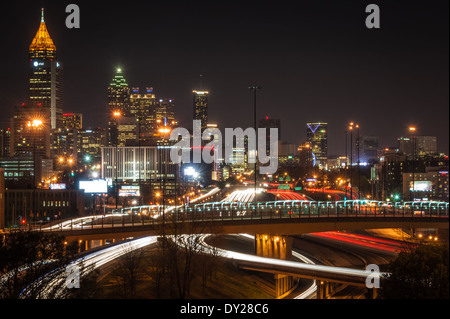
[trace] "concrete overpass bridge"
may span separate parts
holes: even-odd
[[[40,230],[48,232],[56,232],[65,237],[67,241],[77,241],[85,244],[86,249],[105,244],[106,240],[114,241],[129,238],[141,238],[149,236],[195,234],[238,234],[242,233],[255,235],[255,255],[268,259],[289,261],[292,257],[292,235],[332,231],[348,231],[366,229],[395,228],[430,228],[449,229],[449,203],[437,202],[413,202],[395,203],[363,200],[318,202],[302,200],[288,200],[286,201],[257,202],[216,202],[186,206],[144,206],[125,208],[108,215],[90,216],[68,220]],[[334,283],[343,283],[360,286],[364,285],[365,271],[340,273],[330,268],[319,270],[315,268],[299,268],[290,263],[268,263],[261,260],[241,260],[239,263],[242,268],[275,273],[277,295],[283,295],[293,287],[293,277],[313,278],[326,284],[319,288],[318,295],[324,296]],[[377,295],[372,291],[373,296]]]
[[[66,220],[50,227],[42,228],[43,231],[58,232],[70,240],[80,239],[87,240],[115,238],[139,237],[161,234],[163,225],[166,233],[177,232],[196,234],[200,233],[229,234],[243,233],[285,236],[328,231],[348,231],[364,229],[393,228],[449,228],[449,203],[441,202],[413,202],[395,203],[363,200],[343,201],[328,201],[320,202],[297,200],[284,201],[260,202],[256,205],[251,202],[217,202],[185,206],[143,206],[126,208],[119,210],[115,210],[112,214],[91,216]]]

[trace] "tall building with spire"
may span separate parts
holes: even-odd
[[[109,108],[111,113],[120,112],[122,116],[131,116],[130,107],[130,89],[124,76],[121,68],[118,68],[114,77],[108,89],[108,102]]]
[[[108,96],[109,115],[108,128],[108,146],[125,146],[131,141],[136,140],[137,128],[137,118],[132,117],[130,103],[130,89],[124,76],[121,68],[118,68],[107,90]]]
[[[57,60],[56,48],[50,36],[45,23],[44,16],[44,9],[42,9],[40,26],[29,48],[30,77],[29,80],[29,99],[32,106],[48,109],[49,118],[43,120],[44,124],[49,126],[52,129],[58,129],[63,127],[63,64]]]

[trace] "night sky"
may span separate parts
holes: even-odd
[[[1,5],[2,17],[0,21],[2,70],[0,80],[1,127],[7,127],[14,106],[27,100],[28,48],[39,27],[41,6],[45,8],[45,18],[48,30],[57,48],[58,59],[64,63],[65,112],[82,112],[85,126],[106,126],[107,112],[107,89],[117,67],[121,67],[130,87],[154,87],[157,98],[174,98],[176,102],[176,115],[183,127],[190,128],[192,124],[192,90],[200,88],[200,74],[205,76],[203,89],[211,91],[209,102],[209,119],[222,127],[253,127],[253,98],[248,86],[259,85],[264,88],[259,95],[258,117],[270,116],[281,119],[281,139],[297,144],[306,140],[306,121],[329,122],[329,154],[344,154],[345,125],[350,120],[360,123],[362,135],[380,136],[380,147],[397,145],[397,137],[407,134],[408,125],[417,125],[419,135],[438,136],[438,151],[449,153],[449,84],[448,1],[360,1],[223,1],[88,1],[9,1]],[[79,4],[81,12],[81,29],[71,31],[65,27],[65,6],[71,3]],[[368,30],[365,25],[365,7],[371,3],[379,4],[381,11],[381,30]]]

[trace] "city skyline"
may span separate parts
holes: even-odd
[[[361,127],[361,134],[379,137],[380,147],[397,146],[397,137],[408,136],[408,125],[416,125],[419,136],[438,136],[438,151],[448,153],[448,41],[444,36],[448,35],[448,23],[439,12],[448,3],[438,2],[423,13],[419,3],[411,3],[403,13],[397,5],[380,3],[383,15],[383,27],[379,30],[367,30],[364,24],[365,14],[363,5],[349,4],[343,7],[327,3],[328,10],[320,11],[318,5],[301,5],[302,10],[290,13],[291,3],[282,3],[270,13],[268,4],[263,2],[253,9],[250,4],[242,5],[238,13],[231,4],[206,7],[199,2],[173,8],[158,1],[148,5],[159,14],[150,19],[136,19],[141,13],[133,3],[123,9],[80,2],[81,27],[78,31],[65,28],[65,4],[44,3],[47,28],[58,50],[58,58],[65,64],[65,80],[64,113],[83,113],[86,127],[107,124],[107,87],[119,66],[131,86],[153,86],[162,98],[174,98],[177,117],[182,127],[190,127],[192,119],[192,90],[203,89],[210,91],[208,112],[210,122],[218,123],[220,127],[252,127],[252,97],[247,87],[255,83],[264,87],[259,94],[258,118],[268,117],[281,119],[287,142],[299,144],[307,140],[303,126],[308,122],[329,122],[329,154],[343,154],[346,122],[357,121]],[[26,101],[28,66],[23,58],[39,25],[41,5],[31,5],[19,11],[10,4],[11,12],[20,12],[19,16],[9,17],[1,23],[10,22],[15,31],[9,49],[2,52],[2,59],[11,61],[6,67],[12,78],[2,80],[0,102],[9,116],[1,120],[1,127],[7,126],[14,106]],[[163,26],[158,24],[167,12],[167,20],[177,23]],[[117,48],[114,32],[126,43]],[[110,29],[101,39],[96,35]],[[147,41],[145,30],[153,31]],[[230,23],[227,17],[236,17],[235,23]],[[311,16],[322,17],[314,23]],[[259,33],[252,32],[264,25]],[[343,13],[347,19],[337,19]],[[187,46],[188,41],[198,45]],[[272,22],[265,24],[269,16]],[[239,110],[241,117],[234,116]],[[339,36],[339,42],[332,36]]]
[[[275,316],[292,315],[292,310],[282,301],[337,299],[448,299],[449,190],[448,1],[357,1],[248,1],[161,0],[117,2],[44,0],[37,2],[9,2],[4,5],[0,28],[4,45],[0,51],[3,75],[0,81],[0,299],[152,300],[171,317],[212,315]],[[199,304],[193,300],[225,300],[216,304]],[[174,300],[167,306],[160,300]]]

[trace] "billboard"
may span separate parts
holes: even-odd
[[[414,181],[414,188],[413,186],[413,182],[410,182],[410,191],[432,191],[432,182],[430,181]]]
[[[118,195],[122,197],[136,197],[140,196],[140,186],[130,186],[126,185],[128,186],[122,186],[120,190]]]
[[[56,183],[54,184],[50,184],[50,190],[65,190],[66,188],[66,184],[64,183]]]
[[[85,191],[85,193],[90,194],[99,194],[106,193],[108,192],[108,188],[107,181],[105,180],[91,180],[89,181],[80,181],[79,184],[79,189]]]

